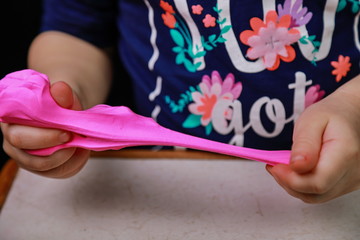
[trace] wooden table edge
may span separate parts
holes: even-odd
[[[9,159],[5,164],[1,170],[0,175],[0,210],[1,210],[5,202],[9,192],[16,177],[18,170],[18,166],[14,160],[13,159]]]
[[[91,155],[92,158],[112,158],[135,159],[177,159],[216,160],[220,159],[223,160],[244,160],[235,157],[219,154],[200,151],[194,150],[161,150],[157,151],[146,149],[125,149],[121,150],[111,151],[96,152],[92,152]],[[7,198],[9,192],[16,177],[19,167],[13,159],[9,159],[5,164],[2,169],[0,173],[0,212]]]
[[[233,160],[241,158],[220,154],[194,150],[181,149],[179,150],[161,150],[155,151],[157,150],[141,149],[122,149],[122,150],[95,152],[91,152],[91,157],[100,158],[123,158],[127,159],[128,158],[132,159],[136,158],[147,159],[198,159],[211,160],[220,159],[224,160],[231,159]]]

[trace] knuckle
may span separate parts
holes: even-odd
[[[21,147],[23,143],[23,139],[21,135],[22,134],[17,131],[11,130],[9,128],[9,131],[6,137],[7,137],[8,142],[12,145],[16,147]]]
[[[83,152],[79,154],[75,157],[76,158],[71,159],[72,164],[71,168],[68,167],[67,169],[63,171],[64,175],[63,173],[62,178],[68,178],[73,176],[80,172],[86,164],[88,160],[88,151],[79,150]]]
[[[318,179],[315,181],[305,183],[301,181],[293,181],[289,182],[289,188],[297,192],[309,195],[313,195],[313,196],[317,195],[322,196],[320,195],[324,195],[329,192],[330,188],[329,184],[325,181],[327,180]]]
[[[317,197],[311,196],[305,196],[300,199],[305,203],[310,204],[315,204],[320,203],[320,202]]]
[[[318,195],[320,196],[326,194],[329,190],[329,185],[323,180],[317,180],[317,181],[310,183],[305,186],[301,185],[299,186],[297,185],[293,186],[294,188],[301,192],[307,193],[316,196],[314,195]]]
[[[65,168],[69,161],[73,153],[73,149],[65,149],[58,151],[51,155],[47,157],[40,157],[38,158],[43,160],[42,161],[38,161],[37,165],[33,166],[36,167],[38,171],[46,171],[57,170],[61,171]]]
[[[40,157],[28,154],[22,150],[15,147],[8,141],[5,140],[3,143],[3,147],[4,151],[8,154],[8,156],[15,160],[20,167],[30,171],[40,171],[38,172],[46,171],[52,168],[53,168],[56,163],[56,159],[54,160],[53,156],[47,157]]]
[[[301,199],[304,203],[311,204],[319,204],[324,203],[330,200],[331,199],[329,199],[322,195],[312,194],[309,194],[302,196]]]
[[[52,155],[46,157],[42,157],[31,155],[27,155],[22,161],[23,165],[28,169],[34,171],[42,172],[52,170],[50,169],[56,168],[59,164],[58,165],[58,160]]]
[[[314,145],[314,140],[307,136],[300,136],[302,137],[297,137],[295,141],[294,142],[294,143],[293,147],[297,149],[302,149],[304,147],[309,147],[307,146],[313,147]]]
[[[311,192],[315,194],[321,195],[326,193],[328,191],[328,187],[327,184],[321,182],[318,182],[314,183],[311,187]]]
[[[53,174],[53,178],[58,178],[62,179],[69,178],[76,174],[77,172],[75,166],[73,166],[69,164],[64,164],[60,166],[59,166]]]
[[[4,139],[3,143],[2,147],[3,145],[3,149],[5,152],[6,153],[11,157],[14,157],[10,155],[12,155],[12,152],[10,147],[7,141],[7,140]]]
[[[27,157],[21,160],[20,161],[23,167],[29,170],[36,171],[45,171],[51,169],[51,161],[44,159],[40,157]]]

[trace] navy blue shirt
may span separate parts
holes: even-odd
[[[212,1],[178,0],[45,0],[43,23],[43,31],[54,30],[66,32],[85,40],[101,48],[111,47],[117,45],[122,62],[132,77],[137,110],[140,114],[153,117],[163,126],[193,135],[236,145],[264,149],[290,149],[293,124],[304,109],[325,97],[347,81],[359,74],[359,4],[348,1],[316,0],[277,1],[273,0],[230,0]]]

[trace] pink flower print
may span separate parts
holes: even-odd
[[[290,15],[291,17],[291,21],[290,28],[294,27],[298,27],[304,25],[306,25],[311,19],[313,14],[310,11],[309,13],[307,7],[301,7],[303,3],[303,0],[296,0],[292,7],[291,4],[292,0],[285,0],[285,1],[282,7],[280,3],[278,6],[278,11],[279,17],[281,17],[285,15]]]
[[[212,71],[211,77],[207,75],[203,75],[202,81],[199,85],[201,91],[196,91],[192,93],[193,103],[189,105],[189,111],[196,115],[201,115],[201,126],[207,126],[211,121],[212,113],[213,109],[217,102],[225,99],[236,100],[240,95],[242,90],[242,86],[241,82],[235,83],[235,79],[233,74],[229,73],[223,81],[220,75],[217,71]],[[232,109],[228,108],[224,113],[225,119],[231,119],[232,115]]]
[[[236,99],[240,96],[242,89],[242,84],[243,83],[239,82],[235,84],[235,78],[233,74],[231,73],[228,74],[223,81],[218,71],[213,71],[211,75],[211,77],[207,75],[204,75],[202,79],[202,83],[206,84],[210,89],[212,85],[216,84],[220,84],[221,88],[221,92],[220,95],[230,97],[227,93],[231,94],[231,100],[235,100]]]
[[[209,14],[206,14],[204,19],[202,20],[204,24],[205,27],[207,28],[211,27],[215,27],[216,25],[216,18]]]
[[[338,61],[332,61],[331,64],[335,69],[332,72],[332,74],[336,76],[336,82],[342,81],[340,80],[344,77],[345,77],[350,70],[351,65],[349,56],[343,57],[345,56],[341,55],[338,57]]]
[[[202,116],[200,121],[202,126],[206,126],[211,122],[212,112],[215,105],[219,98],[220,98],[221,88],[220,84],[215,84],[210,87],[212,88],[209,88],[205,83],[201,83],[199,84],[201,92],[196,91],[192,93],[192,97],[194,102],[188,106],[190,112],[196,115],[200,115]]]
[[[193,5],[192,8],[192,13],[197,15],[201,15],[203,10],[203,7],[199,4],[197,5]]]
[[[325,91],[321,90],[320,89],[320,85],[314,85],[316,86],[312,86],[306,91],[305,98],[305,108],[309,107],[311,105],[316,102],[317,102],[323,98],[325,94]]]
[[[278,68],[280,64],[280,59],[286,62],[290,62],[294,60],[296,55],[295,51],[291,45],[300,39],[300,32],[296,29],[290,28],[291,20],[291,15],[284,15],[280,19],[275,11],[269,11],[266,16],[265,23],[260,19],[255,17],[250,20],[250,24],[253,30],[245,30],[240,35],[240,40],[245,44],[250,46],[247,52],[247,57],[253,60],[260,58],[262,58],[265,66],[268,70],[274,70]]]

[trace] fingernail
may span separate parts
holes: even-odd
[[[64,132],[60,134],[59,137],[60,141],[64,143],[68,142],[69,141],[71,137],[70,133],[66,132]]]
[[[301,161],[304,161],[305,159],[305,157],[301,155],[297,155],[291,158],[291,162],[293,163]]]
[[[266,171],[267,169],[268,173],[272,175],[272,172],[271,171],[273,167],[272,165],[267,164],[266,167]]]

